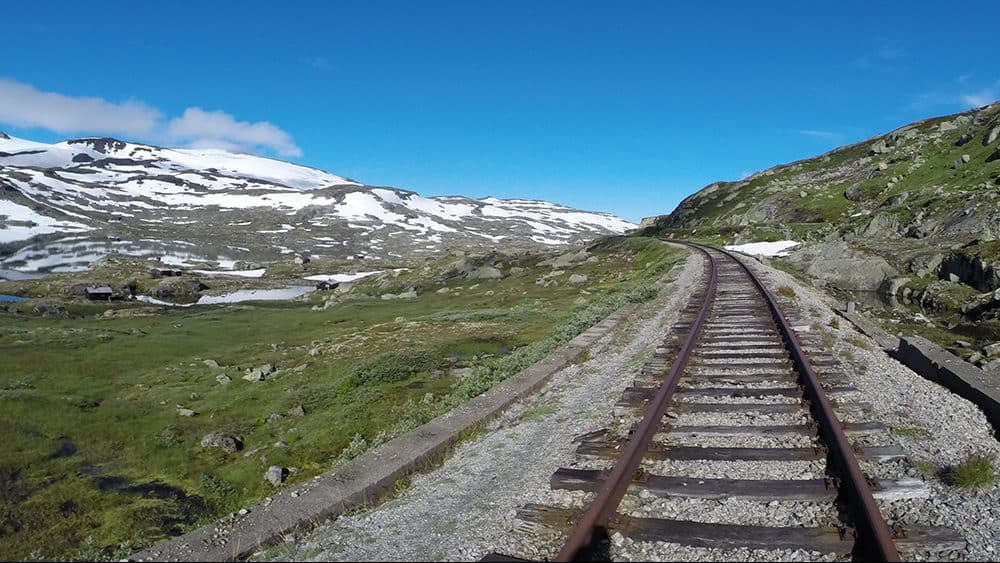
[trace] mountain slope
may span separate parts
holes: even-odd
[[[370,186],[316,169],[262,157],[219,150],[168,149],[104,138],[77,139],[49,145],[0,135],[0,267],[27,270],[78,270],[108,252],[161,257],[181,263],[206,258],[228,266],[239,260],[271,259],[292,252],[339,257],[359,255],[403,257],[455,247],[564,245],[602,235],[621,233],[635,226],[610,214],[581,211],[544,201],[463,198],[459,196],[427,197],[400,189]]]
[[[960,237],[998,228],[1000,211],[995,201],[1000,175],[1000,102],[985,107],[963,113],[919,121],[883,135],[812,158],[765,170],[741,181],[712,183],[683,201],[670,215],[647,219],[644,224],[661,229],[698,229],[703,233],[711,231],[746,239],[777,235],[799,239],[833,236],[882,237]]]

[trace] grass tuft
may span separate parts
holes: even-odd
[[[969,491],[979,491],[994,487],[998,480],[997,472],[991,459],[983,455],[971,455],[958,465],[947,468],[944,473],[945,481],[954,486]]]

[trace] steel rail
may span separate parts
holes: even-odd
[[[687,364],[701,334],[702,329],[714,302],[717,283],[717,271],[714,258],[703,248],[698,248],[706,257],[708,284],[702,305],[663,383],[652,400],[645,416],[632,432],[623,450],[622,456],[609,473],[593,501],[579,518],[573,531],[553,561],[576,561],[592,555],[597,544],[607,537],[607,528],[628,488],[641,464],[643,458],[660,426],[662,419],[676,389],[681,375]]]
[[[866,478],[861,470],[853,449],[845,434],[841,423],[823,389],[816,373],[807,359],[802,345],[770,292],[751,269],[743,262],[724,249],[715,249],[730,257],[744,270],[764,297],[792,356],[793,363],[800,376],[831,455],[837,474],[842,480],[842,489],[855,526],[856,540],[855,555],[858,559],[893,562],[901,561],[890,530],[872,494]]]

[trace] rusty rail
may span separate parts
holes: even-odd
[[[812,367],[795,332],[790,326],[771,293],[748,266],[725,249],[717,249],[740,265],[764,297],[791,354],[794,366],[799,374],[815,417],[820,423],[820,428],[830,452],[830,458],[841,481],[841,492],[846,495],[847,506],[855,526],[856,540],[855,554],[859,559],[892,562],[901,561],[890,530],[873,496],[867,480],[861,470],[853,449],[845,434],[841,423],[823,389],[816,373]]]
[[[622,456],[609,473],[606,480],[599,490],[595,499],[581,516],[569,538],[556,556],[555,561],[572,561],[584,558],[593,551],[596,544],[606,537],[606,530],[640,465],[659,426],[676,388],[681,374],[685,368],[699,338],[715,297],[717,281],[716,264],[704,249],[700,249],[706,256],[706,272],[708,279],[707,289],[701,308],[671,367],[645,415],[630,437],[623,450]]]
[[[726,255],[740,266],[763,296],[784,339],[830,452],[830,458],[842,482],[841,490],[855,525],[855,557],[863,560],[900,561],[890,530],[878,508],[848,440],[797,337],[769,291],[753,272],[741,261],[725,250],[715,249]],[[601,542],[607,538],[607,531],[617,513],[617,509],[637,471],[677,387],[680,378],[699,339],[715,297],[717,281],[716,264],[707,247],[686,243],[706,256],[708,286],[701,308],[671,367],[642,420],[633,431],[623,450],[622,456],[609,473],[593,501],[578,519],[571,534],[557,555],[554,561],[576,561],[593,559]]]

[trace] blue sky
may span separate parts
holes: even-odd
[[[960,8],[920,2],[746,2],[716,3],[477,0],[457,2],[213,2],[153,4],[130,2],[21,2],[5,4],[0,75],[0,130],[44,142],[95,133],[166,145],[222,145],[278,156],[372,184],[398,186],[430,195],[451,194],[547,199],[587,209],[610,211],[632,220],[671,211],[682,198],[714,180],[731,179],[867,138],[920,118],[960,111],[1000,99],[994,3],[965,1]]]

